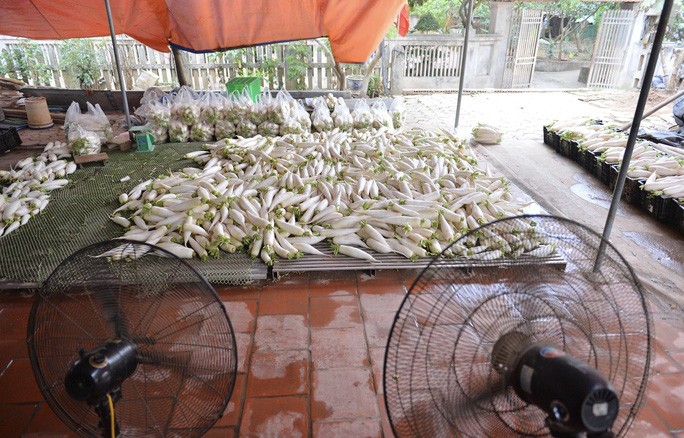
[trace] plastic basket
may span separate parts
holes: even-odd
[[[249,96],[252,101],[256,101],[257,96],[261,93],[261,78],[257,77],[236,77],[229,80],[226,84],[226,89],[229,95],[232,94],[237,95],[241,93],[246,89]]]
[[[552,146],[553,142],[552,134],[553,132],[548,130],[547,126],[543,126],[543,140],[546,145],[551,146]]]
[[[641,197],[641,187],[644,183],[644,179],[637,179],[628,177],[625,179],[625,183],[621,198],[625,201],[630,204],[639,204]]]
[[[0,153],[8,151],[12,148],[21,144],[21,140],[17,131],[15,127],[12,127],[8,129],[0,129]]]

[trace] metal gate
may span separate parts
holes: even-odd
[[[633,28],[636,18],[634,11],[607,11],[602,14],[601,22],[595,43],[587,83],[587,87],[611,88],[620,86],[623,79],[622,75],[627,56]]]
[[[543,12],[539,10],[523,10],[514,11],[512,18],[502,86],[504,88],[529,88],[532,81],[536,59],[539,40],[542,28],[542,24]]]

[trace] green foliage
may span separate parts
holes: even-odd
[[[0,54],[0,76],[7,76],[22,80],[28,84],[31,78],[35,85],[50,85],[51,73],[50,67],[44,63],[44,56],[39,46],[33,42],[23,41],[20,43],[9,47],[3,50]]]
[[[103,52],[104,48],[102,43],[96,43],[87,39],[71,39],[63,42],[60,48],[60,54],[62,62],[62,66],[71,72],[78,80],[81,88],[88,89],[95,87],[99,79],[99,71],[104,62]]]
[[[286,49],[285,60],[287,66],[286,73],[286,79],[288,83],[288,88],[298,90],[302,90],[307,88],[306,80],[309,60],[311,56],[311,50],[306,42],[300,41],[289,43]]]
[[[420,17],[418,22],[413,29],[416,31],[421,31],[425,32],[430,31],[436,31],[440,29],[440,25],[437,21],[433,14],[428,12]]]
[[[463,26],[460,22],[459,10],[462,4],[462,0],[424,0],[415,3],[415,6],[411,7],[411,14],[415,14],[419,16],[430,13],[438,20],[440,30],[441,28],[446,34],[450,29]],[[490,11],[489,2],[485,0],[475,0],[473,15],[473,21],[480,24],[480,29],[486,29],[489,22],[489,13]]]
[[[366,94],[371,98],[380,97],[384,92],[382,82],[382,78],[376,74],[372,74],[370,77]]]
[[[673,42],[678,42],[680,46],[684,40],[684,10],[681,10],[681,4],[677,10],[673,7],[672,13],[673,17],[672,17],[670,22],[672,23],[668,28],[667,34],[665,36],[666,40]]]

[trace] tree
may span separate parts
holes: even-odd
[[[519,7],[533,9],[541,9],[546,13],[547,17],[558,17],[560,23],[558,32],[555,35],[551,32],[548,33],[548,37],[554,45],[559,47],[558,54],[560,60],[563,53],[563,43],[570,35],[574,38],[578,51],[583,53],[584,49],[581,42],[581,36],[588,25],[592,22],[598,24],[604,11],[619,7],[619,3],[603,2],[588,2],[577,0],[560,0],[555,2],[531,3],[527,2],[519,3]]]
[[[5,75],[19,79],[28,84],[32,80],[35,85],[50,85],[51,71],[50,67],[44,63],[45,58],[39,46],[35,42],[22,41],[19,43],[8,47],[0,52],[0,76]]]
[[[98,85],[101,65],[103,64],[102,47],[102,43],[94,43],[87,39],[71,39],[63,42],[60,48],[61,61],[64,67],[71,71],[78,81],[81,88],[86,89],[93,89]],[[97,50],[95,45],[98,45]]]

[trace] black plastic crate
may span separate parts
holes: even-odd
[[[590,166],[590,161],[594,161],[595,163],[595,158],[592,152],[588,150],[584,149],[578,149],[578,163],[584,168],[588,170],[589,170]]]
[[[611,191],[616,187],[617,180],[619,173],[619,169],[618,165],[613,164],[611,165],[610,165],[608,186]]]
[[[12,127],[8,129],[0,129],[0,153],[8,151],[12,148],[21,144],[21,140],[17,131],[15,127]]]
[[[684,204],[681,203],[679,199],[672,198],[668,198],[668,222],[672,225],[682,233],[684,233]]]
[[[672,225],[676,228],[679,228],[679,224],[681,224],[682,219],[680,216],[683,211],[680,207],[681,207],[680,200],[676,198],[664,198],[665,208],[665,212],[666,216],[664,221]]]
[[[591,174],[598,178],[599,167],[600,163],[598,161],[598,156],[592,151],[586,151],[585,162],[585,169]]]
[[[611,169],[611,164],[604,161],[599,161],[597,156],[596,172],[595,173],[596,177],[604,184],[609,185],[610,181]]]
[[[642,192],[641,187],[644,183],[644,179],[638,179],[627,177],[625,183],[622,194],[621,199],[630,204],[640,204],[641,192]]]
[[[569,157],[570,151],[570,141],[565,139],[561,139],[558,152],[562,155],[566,157]]]
[[[556,132],[552,132],[551,135],[551,146],[557,151],[555,152],[559,152],[560,148],[560,136]]]
[[[641,204],[642,208],[652,216],[658,220],[663,221],[667,220],[668,214],[668,203],[665,198],[648,191],[642,190],[641,197]]]
[[[552,146],[553,144],[552,131],[549,131],[546,126],[543,126],[543,140],[546,145]]]

